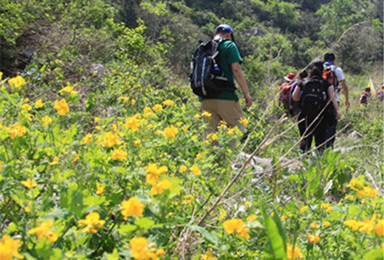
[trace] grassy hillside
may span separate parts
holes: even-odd
[[[280,79],[290,71],[297,72],[328,49],[320,38],[325,29],[320,28],[316,35],[310,34],[305,23],[289,22],[279,19],[280,12],[293,10],[292,16],[303,10],[319,17],[326,6],[322,1],[289,2],[265,1],[172,1],[164,2],[134,1],[2,1],[1,14],[0,119],[0,212],[1,224],[0,259],[295,259],[382,259],[383,230],[383,103],[372,98],[367,106],[357,105],[359,97],[371,77],[377,89],[382,83],[382,64],[368,55],[359,57],[361,68],[354,70],[346,57],[340,61],[346,67],[347,83],[350,89],[351,109],[343,109],[334,150],[301,154],[298,145],[299,137],[296,121],[285,118],[276,100]],[[233,24],[237,33],[238,45],[245,59],[243,65],[255,104],[246,111],[242,121],[248,132],[242,137],[240,131],[222,125],[217,133],[204,138],[208,113],[201,113],[199,102],[189,89],[186,67],[195,39],[208,38],[215,25],[223,21]],[[372,21],[368,31],[375,33],[375,23],[382,24],[382,19],[367,11]],[[375,7],[377,2],[357,1],[350,9],[362,6]],[[260,29],[260,35],[246,36],[247,30],[256,26]],[[360,48],[376,50],[378,42],[369,41]],[[237,149],[231,149],[231,142],[241,138]],[[299,41],[295,35],[300,30],[304,32]],[[349,28],[346,20],[341,28]]]

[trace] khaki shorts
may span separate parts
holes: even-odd
[[[233,127],[237,126],[244,134],[246,131],[244,125],[239,121],[244,115],[239,101],[230,100],[208,99],[204,99],[202,102],[202,110],[210,113],[213,115],[208,119],[209,121],[210,129],[208,129],[207,134],[211,133],[217,130],[218,124],[219,126],[220,121],[225,121],[229,127]]]

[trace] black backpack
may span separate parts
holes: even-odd
[[[224,90],[236,90],[235,84],[224,77],[219,65],[219,46],[224,40],[220,39],[218,40],[211,40],[204,42],[200,43],[195,52],[192,58],[191,63],[191,72],[190,79],[192,91],[197,95],[201,97],[212,97],[216,96]]]
[[[315,117],[321,112],[326,104],[327,97],[324,86],[323,80],[318,77],[315,77],[304,83],[303,87],[300,101],[300,105],[301,113],[306,116]]]

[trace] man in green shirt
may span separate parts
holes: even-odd
[[[221,39],[225,40],[219,45],[219,52],[220,68],[226,78],[230,81],[234,82],[234,78],[237,81],[243,93],[245,99],[246,107],[250,107],[252,105],[252,101],[240,63],[242,62],[238,49],[234,41],[234,31],[228,24],[222,24],[215,28],[214,39]],[[225,121],[229,127],[233,127],[237,126],[245,134],[245,126],[239,121],[243,116],[243,112],[237,95],[234,90],[225,90],[216,96],[208,98],[201,98],[202,106],[202,110],[210,113],[212,115],[209,119],[210,128],[207,133],[208,134],[216,131],[220,121]]]

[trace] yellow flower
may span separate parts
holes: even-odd
[[[167,166],[164,166],[158,167],[156,164],[150,163],[145,167],[146,174],[147,172],[146,178],[146,182],[150,184],[155,185],[159,179],[161,175],[167,172],[168,170]]]
[[[326,227],[328,227],[332,224],[331,223],[327,221],[322,224]]]
[[[363,231],[367,233],[368,234],[374,230],[374,224],[376,220],[377,216],[376,214],[372,214],[374,215],[372,217],[370,221],[369,219],[362,222],[360,222],[360,226],[361,225],[359,229],[359,232],[363,232]]]
[[[22,181],[20,183],[29,189],[33,188],[37,186],[38,186],[33,179],[26,179],[28,180]]]
[[[321,240],[321,239],[318,235],[314,235],[308,234],[308,243],[311,244],[315,242],[316,243],[320,242]]]
[[[98,117],[94,117],[94,122],[95,124],[99,122],[100,120],[100,118]]]
[[[88,134],[81,140],[86,144],[87,144],[91,143],[93,138],[92,139],[92,134]]]
[[[17,76],[8,80],[9,85],[10,85],[16,88],[16,89],[20,89],[22,86],[26,84],[26,82],[23,77],[19,76]]]
[[[354,231],[358,230],[361,226],[361,222],[357,221],[353,219],[349,219],[351,220],[344,221],[344,224],[350,228]]]
[[[212,115],[212,114],[206,111],[203,111],[202,116],[211,117]]]
[[[69,107],[65,99],[61,99],[60,101],[58,100],[55,101],[54,104],[58,114],[60,115],[64,115],[68,113],[69,113]]]
[[[157,104],[152,107],[153,111],[161,111],[162,109],[162,105],[161,104]]]
[[[195,163],[193,166],[189,168],[192,173],[196,176],[201,174],[201,170],[199,168]]]
[[[130,117],[126,118],[125,126],[126,128],[130,128],[134,131],[138,130],[140,126],[140,122],[136,116],[132,116],[134,117]]]
[[[99,213],[95,212],[90,212],[86,217],[85,219],[80,219],[78,222],[80,226],[85,226],[82,230],[83,232],[92,233],[97,233],[97,229],[98,229],[102,228],[105,223],[105,220],[100,220],[100,218]]]
[[[202,156],[199,152],[196,156],[196,157],[199,161],[202,157]]]
[[[240,122],[246,127],[248,125],[249,121],[245,118],[240,118]]]
[[[250,228],[245,228],[245,223],[240,219],[235,218],[228,220],[223,223],[223,226],[227,234],[230,234],[235,233],[240,237],[244,237],[247,239],[249,239],[249,233],[248,235],[249,229]]]
[[[96,189],[97,189],[96,191],[96,195],[103,195],[105,187],[105,185],[101,185],[98,183],[96,183]]]
[[[286,220],[287,216],[285,215],[284,214],[281,218],[281,221],[284,222]]]
[[[48,239],[49,241],[54,242],[57,240],[58,236],[53,232],[49,229],[53,226],[54,222],[52,220],[48,220],[48,221],[41,223],[40,226],[39,226],[28,231],[28,234],[36,234],[39,240],[40,239],[44,237]]]
[[[180,166],[180,171],[181,173],[186,171],[187,169],[188,168],[184,165]]]
[[[141,142],[141,140],[135,140],[134,143],[135,146],[140,146]]]
[[[181,129],[185,132],[186,132],[190,126],[185,126]]]
[[[152,186],[152,188],[150,192],[150,196],[163,193],[165,190],[169,190],[172,186],[172,182],[171,182],[168,180],[162,180]]]
[[[183,122],[178,122],[177,121],[176,126],[181,127],[183,124]]]
[[[75,161],[79,160],[80,157],[79,156],[75,151],[72,151],[72,157],[73,155],[72,163],[77,162]]]
[[[248,216],[246,220],[248,221],[246,222],[249,222],[257,219],[259,217],[256,215],[251,215],[249,216]]]
[[[49,116],[46,116],[41,119],[43,127],[44,126],[48,126],[50,122],[51,124],[52,120]]]
[[[309,207],[308,206],[304,206],[300,209],[300,213],[303,214],[305,214],[303,213],[307,211]]]
[[[353,200],[354,198],[355,197],[351,195],[347,195],[346,194],[345,199],[349,200]]]
[[[76,94],[79,92],[77,91],[72,90],[75,88],[71,86],[67,86],[65,87],[64,87],[58,92],[62,93],[64,92],[70,94]]]
[[[377,224],[375,225],[374,229],[377,235],[382,237],[384,233],[384,219],[380,219],[382,220],[379,220]]]
[[[212,134],[208,134],[206,138],[209,142],[212,142],[218,139],[218,137],[216,133],[210,133]]]
[[[23,104],[21,107],[21,109],[27,111],[29,111],[33,108],[28,104]]]
[[[228,135],[234,135],[234,128],[229,128],[227,132]]]
[[[126,219],[131,216],[135,216],[140,217],[142,214],[145,206],[136,198],[134,196],[127,201],[122,201],[121,204],[121,213],[124,217],[124,219]]]
[[[301,252],[299,248],[295,245],[295,247],[293,247],[293,245],[289,243],[288,242],[286,246],[287,248],[287,258],[289,259],[304,258],[304,256]]]
[[[26,132],[27,131],[26,127],[25,127],[22,125],[16,125],[11,128],[10,127],[9,134],[11,139],[13,139],[17,136],[19,137],[23,136]]]
[[[132,99],[131,102],[132,107],[136,102],[136,100]]]
[[[358,197],[363,198],[361,197],[368,196],[374,198],[375,198],[377,193],[378,193],[378,190],[374,189],[370,187],[365,186],[362,190],[357,191],[357,193]]]
[[[310,225],[312,228],[319,229],[320,227],[316,222],[312,222]]]
[[[152,112],[151,108],[150,108],[146,106],[143,110],[143,112],[148,113],[148,112]]]
[[[331,206],[327,204],[322,203],[320,207],[322,209],[326,209],[327,214],[328,213],[332,212],[333,209],[332,206]]]
[[[15,257],[19,259],[23,259],[24,257],[18,251],[19,245],[20,247],[20,240],[18,239],[13,239],[8,235],[5,234],[0,242],[0,259],[5,260],[12,260],[14,256]]]
[[[212,251],[211,250],[207,250],[206,254],[201,254],[200,257],[201,260],[218,260],[218,258],[217,257],[213,257],[212,255]]]
[[[54,157],[51,163],[48,164],[53,165],[54,165],[58,164],[59,160],[59,158],[58,157]]]
[[[246,207],[250,206],[251,204],[252,206],[252,203],[248,201],[246,201],[244,205]]]
[[[199,114],[195,114],[194,117],[194,119],[196,119],[200,118],[200,115]]]
[[[147,255],[148,252],[147,249],[148,242],[146,238],[142,237],[137,237],[139,238],[133,238],[130,240],[131,256],[135,259],[141,260],[145,260],[149,259]]]
[[[0,71],[0,81],[2,78],[3,74],[4,73]]]
[[[174,101],[168,99],[168,100],[163,101],[162,104],[165,106],[173,106],[175,104]]]
[[[115,160],[122,160],[127,158],[128,154],[127,152],[119,148],[117,149],[115,149],[112,153],[112,159]]]
[[[120,141],[118,137],[115,133],[111,132],[107,132],[109,133],[106,133],[104,140],[104,145],[108,147],[112,147],[116,145],[120,144]]]
[[[178,129],[172,125],[171,126],[166,128],[163,132],[163,135],[167,138],[171,138],[175,139],[176,137],[177,132],[178,134]]]
[[[164,249],[161,248],[156,251],[156,255],[165,255],[165,253]]]
[[[44,102],[43,104],[42,99],[38,99],[37,101],[36,99],[35,106],[36,109],[43,107],[44,106]]]

